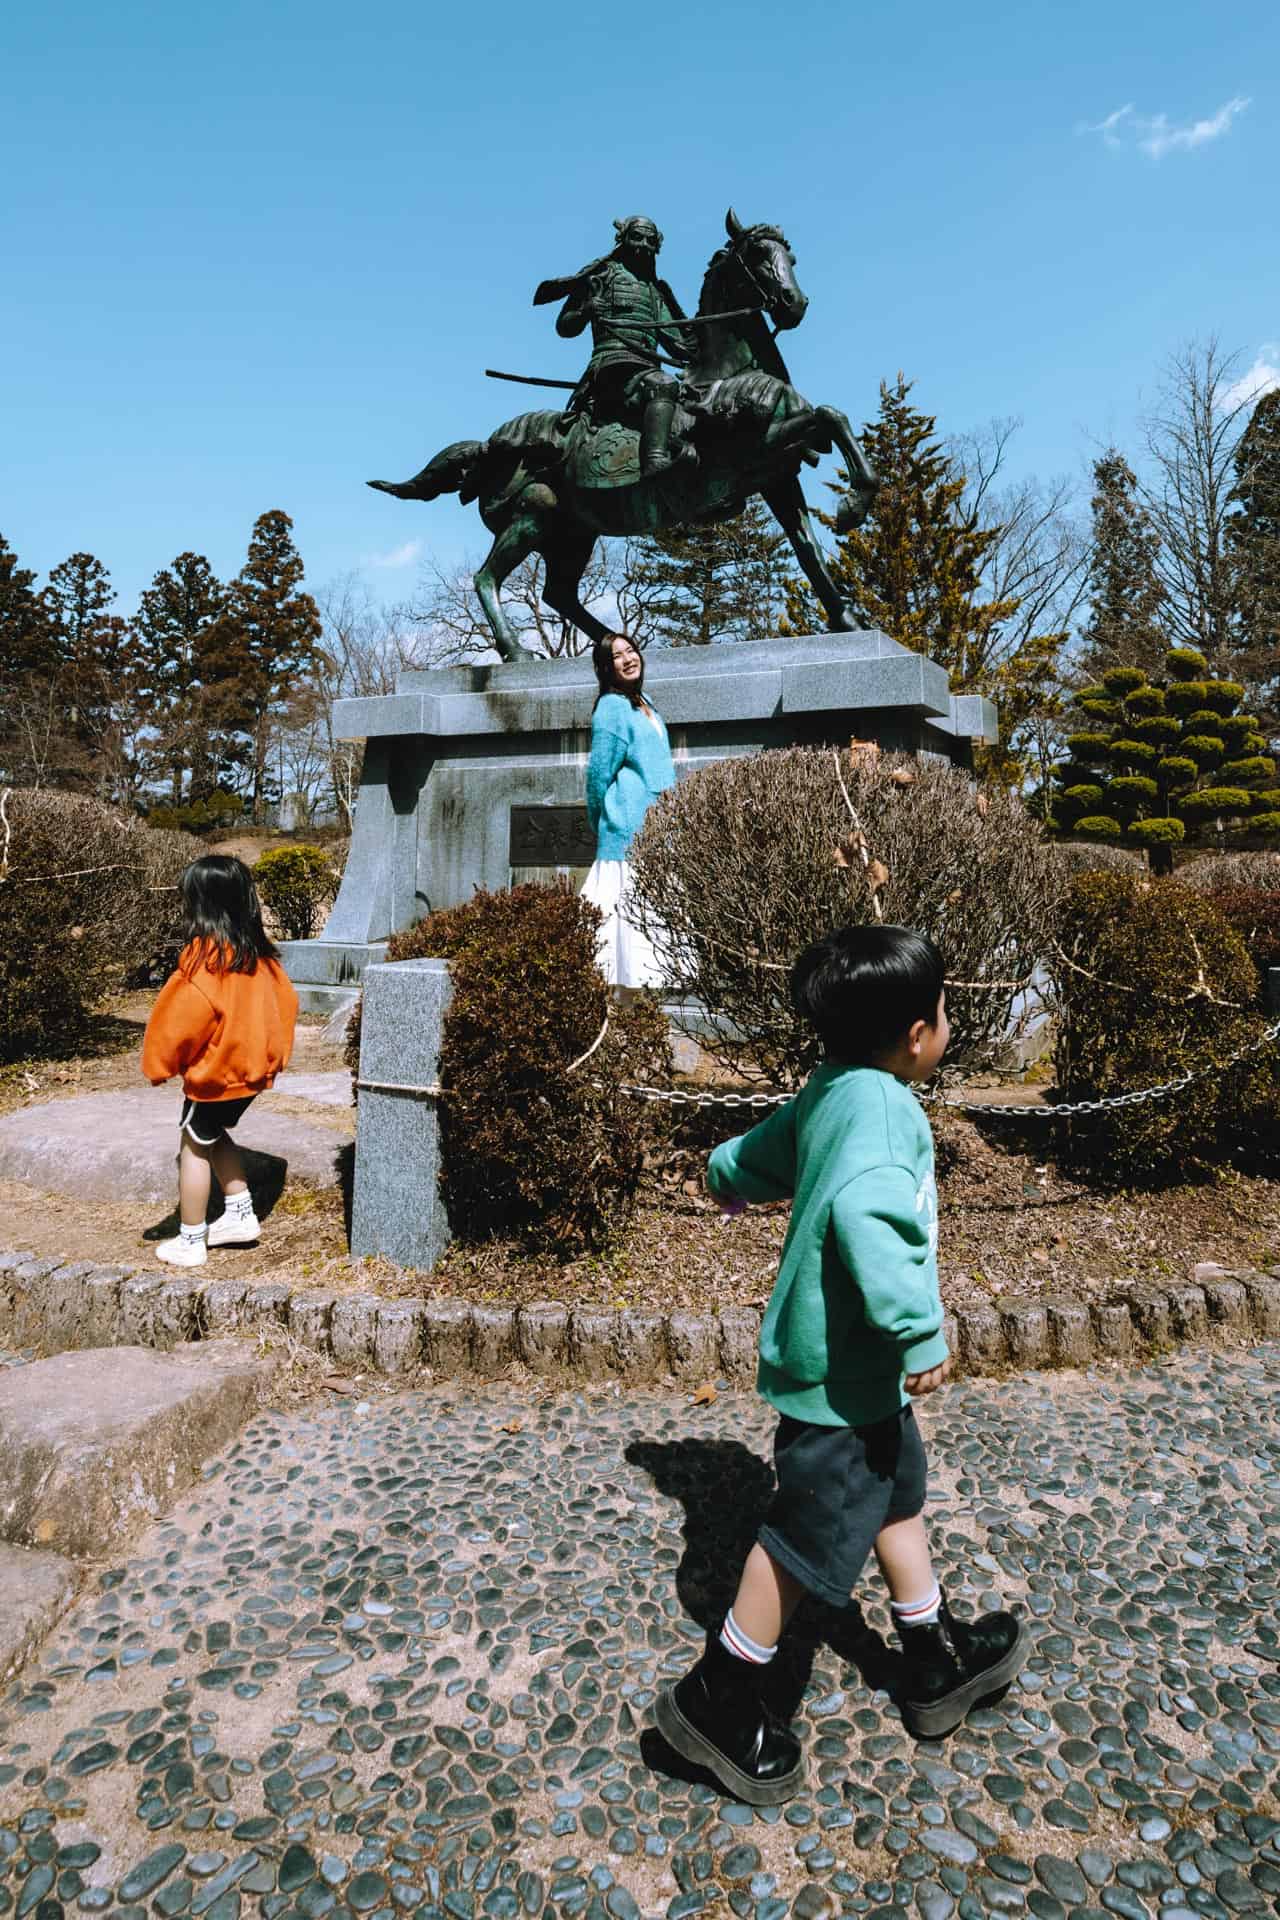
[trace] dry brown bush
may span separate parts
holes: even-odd
[[[729,1068],[793,1087],[817,1064],[819,1044],[790,1008],[789,971],[799,952],[836,924],[873,920],[876,887],[884,921],[921,928],[936,939],[946,955],[954,1063],[975,1065],[1007,1037],[1013,1004],[1050,945],[1065,881],[1061,864],[1020,802],[1001,788],[978,788],[967,774],[938,762],[901,755],[860,756],[798,747],[717,762],[692,773],[652,807],[630,854],[641,911],[677,992],[701,1004],[715,1027],[707,1047]],[[850,804],[864,828],[869,866],[862,861]],[[996,988],[964,983],[1009,982]]]
[[[201,842],[182,832],[152,829],[92,799],[50,790],[5,792],[0,830],[0,1060],[56,1045],[72,1037],[88,1009],[163,944],[176,918],[178,876],[201,849]]]
[[[1144,872],[1147,864],[1142,853],[1129,849],[1099,843],[1081,842],[1057,842],[1055,846],[1055,855],[1069,878],[1084,872],[1110,871],[1128,873]]]
[[[1244,851],[1205,855],[1179,866],[1177,877],[1180,883],[1202,893],[1218,894],[1247,890],[1280,891],[1280,853],[1261,851]]]

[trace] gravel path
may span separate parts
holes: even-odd
[[[1280,1892],[1280,1394],[1280,1348],[1192,1353],[1157,1369],[981,1382],[948,1390],[924,1411],[935,1466],[934,1535],[944,1580],[963,1608],[1014,1600],[1028,1613],[1036,1647],[1017,1688],[942,1743],[912,1744],[887,1694],[896,1670],[880,1593],[868,1582],[865,1616],[804,1613],[775,1676],[808,1740],[809,1790],[788,1808],[760,1813],[725,1802],[702,1780],[668,1774],[650,1715],[656,1688],[686,1665],[726,1597],[767,1490],[768,1413],[746,1394],[697,1409],[675,1395],[431,1391],[262,1416],[133,1557],[96,1580],[0,1704],[0,1912],[46,1920],[65,1911],[197,1917],[446,1914],[453,1920],[619,1920],[725,1911],[753,1920],[852,1913],[937,1920],[1030,1912],[1044,1920],[1275,1913]]]

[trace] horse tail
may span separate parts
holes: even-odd
[[[398,498],[429,501],[448,493],[458,493],[464,503],[476,498],[479,487],[479,473],[488,452],[488,441],[466,440],[452,443],[437,453],[417,475],[405,482],[369,481],[370,486]]]

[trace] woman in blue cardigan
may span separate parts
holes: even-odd
[[[624,634],[612,634],[595,643],[592,658],[600,689],[593,712],[591,749],[586,778],[586,809],[597,839],[596,858],[581,891],[603,914],[598,960],[607,981],[623,989],[661,985],[661,968],[651,944],[630,915],[627,852],[654,797],[676,783],[665,723],[643,696],[644,663],[641,653]]]

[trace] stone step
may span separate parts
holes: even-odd
[[[176,1160],[182,1093],[175,1083],[164,1087],[85,1094],[30,1106],[0,1118],[0,1176],[81,1200],[133,1201],[167,1207],[176,1205]],[[245,1151],[247,1178],[256,1192],[278,1195],[286,1176],[321,1186],[339,1185],[350,1142],[336,1127],[336,1079],[315,1119],[256,1101],[236,1130],[235,1141]],[[331,1077],[302,1075],[296,1081]],[[349,1103],[349,1080],[341,1091]],[[281,1093],[293,1091],[282,1081]]]
[[[72,1563],[58,1554],[0,1544],[0,1685],[7,1681],[42,1640],[74,1597],[77,1571]]]
[[[77,1556],[113,1556],[194,1480],[203,1462],[233,1438],[255,1410],[272,1370],[246,1341],[205,1341],[161,1353],[136,1346],[65,1353],[0,1373],[0,1539]]]

